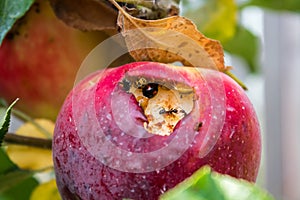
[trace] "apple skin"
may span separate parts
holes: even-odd
[[[102,32],[83,32],[67,26],[55,16],[50,6],[49,1],[37,0],[23,18],[18,21],[13,28],[7,35],[0,47],[0,97],[5,99],[10,102],[17,98],[21,98],[16,107],[33,117],[39,117],[55,119],[66,96],[73,86],[76,73],[79,68],[82,61],[95,46],[109,36]]]
[[[209,165],[217,172],[255,182],[258,172],[261,154],[261,141],[259,124],[253,106],[244,92],[239,85],[226,75],[220,72],[207,69],[192,70],[188,67],[174,67],[164,64],[149,62],[136,62],[119,67],[93,73],[78,84],[67,97],[56,122],[53,143],[53,156],[57,185],[63,199],[146,199],[152,200],[157,199],[163,193],[185,179],[202,166]],[[116,88],[126,73],[131,73],[174,80],[183,77],[194,87],[197,98],[194,109],[191,113],[180,121],[171,135],[167,136],[154,135],[149,138],[139,138],[124,134],[114,118],[123,113],[129,119],[139,118],[142,111],[137,102],[133,100],[132,95]],[[157,150],[181,134],[180,130],[189,130],[197,124],[197,120],[203,122],[201,127],[197,127],[184,134],[194,135],[192,142],[184,152],[166,166],[144,172],[137,168],[136,172],[120,169],[126,166],[130,160],[120,160],[119,167],[111,167],[96,156],[115,151],[113,149],[107,149],[101,152],[97,152],[102,146],[101,140],[107,139],[114,144],[116,148],[121,148],[129,152],[145,154]],[[224,120],[221,125],[220,133],[210,133],[213,135],[206,135],[214,119],[223,118]],[[212,116],[213,110],[213,98],[224,100],[224,112],[217,112],[217,116]],[[222,84],[222,90],[217,91],[212,99],[211,92],[207,86],[218,82]],[[116,103],[120,111],[112,110],[114,104],[112,100],[115,94],[121,100]],[[215,141],[202,148],[203,140],[215,137]],[[184,143],[183,138],[172,151],[176,151]],[[100,127],[106,137],[102,138],[97,135]],[[129,102],[130,111],[127,113],[124,102]],[[149,160],[148,166],[145,165],[141,167],[149,167],[156,165]],[[160,156],[167,159],[169,154],[161,154]],[[143,126],[137,122],[135,129]],[[198,119],[191,118],[194,114]],[[115,116],[113,112],[118,112]]]

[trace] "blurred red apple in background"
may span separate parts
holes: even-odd
[[[160,195],[188,177],[203,165],[210,165],[215,171],[254,182],[256,179],[260,162],[261,148],[260,128],[253,106],[240,86],[225,74],[214,70],[175,66],[151,62],[135,62],[116,68],[107,69],[93,73],[78,84],[67,97],[58,117],[56,124],[53,142],[53,155],[57,184],[63,199],[158,199]]]
[[[99,43],[107,37],[105,33],[97,32],[83,32],[67,26],[62,22],[57,19],[52,10],[48,1],[38,0],[32,6],[25,16],[18,21],[7,35],[0,48],[0,97],[5,98],[9,103],[17,97],[21,98],[17,107],[33,117],[43,117],[55,119],[64,99],[73,86],[74,80],[81,63],[88,53]]]

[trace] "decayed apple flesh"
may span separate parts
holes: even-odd
[[[230,78],[224,74],[213,70],[182,67],[150,62],[136,62],[119,67],[96,72],[79,83],[68,96],[61,110],[56,123],[53,145],[53,156],[58,188],[64,199],[158,199],[159,195],[163,193],[188,177],[203,165],[210,165],[215,171],[251,181],[255,181],[259,167],[261,151],[260,130],[257,118],[254,110],[244,91]]]
[[[125,77],[120,84],[123,89],[127,92],[133,94],[137,101],[139,105],[143,110],[144,114],[147,118],[147,122],[144,122],[144,127],[149,133],[158,134],[156,135],[166,136],[170,135],[173,131],[176,125],[180,120],[191,112],[193,108],[194,100],[194,92],[192,87],[185,85],[181,83],[168,83],[163,80],[153,79],[148,79],[148,81],[146,77]]]

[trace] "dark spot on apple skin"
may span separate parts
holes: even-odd
[[[14,36],[14,33],[9,32],[6,36],[7,39],[9,40],[13,40]]]
[[[59,159],[55,158],[56,163],[59,168],[61,168],[61,165]]]
[[[34,8],[35,13],[40,13],[41,9],[40,11],[40,4],[37,2],[36,1],[33,5],[33,10]]]
[[[194,130],[198,132],[199,130],[200,132],[200,128],[203,126],[203,122],[198,122],[195,126]]]
[[[35,10],[36,13],[40,13],[40,8],[38,7],[36,7]]]
[[[20,32],[17,30],[13,30],[9,32],[9,34],[8,32],[6,36],[7,40],[12,40],[16,37],[20,35]]]

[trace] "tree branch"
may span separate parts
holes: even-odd
[[[7,133],[4,137],[4,142],[11,144],[21,145],[34,147],[51,150],[52,148],[52,139],[46,139],[33,137],[23,136],[12,133]]]

